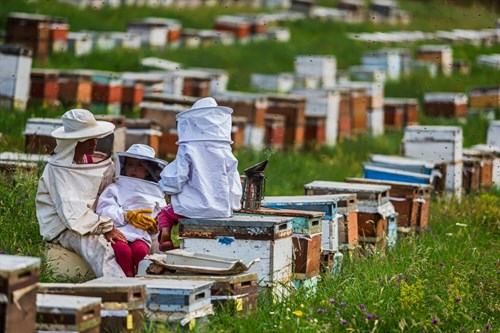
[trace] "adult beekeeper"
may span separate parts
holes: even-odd
[[[179,139],[177,143],[179,147],[175,160],[164,168],[161,174],[161,179],[158,183],[163,192],[171,197],[171,204],[166,206],[158,216],[159,226],[159,250],[164,251],[170,250],[174,247],[171,240],[171,229],[182,217],[195,218],[223,218],[232,216],[232,211],[241,208],[240,202],[242,193],[240,178],[237,168],[238,162],[232,152],[231,146],[232,142],[231,137],[232,122],[231,117],[233,110],[228,107],[218,105],[214,98],[206,97],[195,102],[191,109],[179,113],[176,118]]]
[[[97,215],[94,211],[98,195],[112,181],[114,173],[114,165],[110,157],[113,138],[114,125],[108,122],[96,120],[90,111],[82,109],[73,109],[65,113],[61,118],[63,126],[56,129],[50,134],[56,139],[57,145],[47,164],[39,181],[36,199],[36,211],[41,234],[46,241],[51,242],[78,253],[91,268],[97,277],[105,276],[126,277],[116,261],[111,243],[118,241],[126,241],[124,235],[114,227],[111,218]],[[100,151],[96,151],[97,146]]]

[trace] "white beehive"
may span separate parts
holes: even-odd
[[[321,87],[326,88],[331,88],[335,86],[336,82],[336,66],[337,68],[336,59],[334,56],[298,56],[295,60],[294,67],[295,65],[295,72],[299,75],[311,76],[318,77],[321,82]]]
[[[30,82],[30,74],[32,62],[32,51],[28,48],[22,46],[8,44],[0,46],[0,100],[5,101],[8,106],[25,110],[29,96]]]
[[[403,151],[405,156],[426,160],[437,163],[442,163],[453,162],[462,160],[462,152],[463,136],[461,127],[451,126],[424,126],[417,125],[413,126],[406,126],[403,139]]]
[[[312,90],[306,89],[304,90],[294,90],[293,94],[305,96],[306,100],[305,111],[305,116],[326,116],[325,135],[325,144],[332,146],[336,145],[336,141],[338,136],[338,123],[340,99],[340,94],[338,91],[324,90]]]

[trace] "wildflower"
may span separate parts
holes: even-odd
[[[444,262],[440,262],[439,265],[441,267],[443,267],[445,265]]]
[[[460,326],[460,331],[463,332],[465,332],[465,328],[463,325],[461,328]]]
[[[366,319],[371,320],[373,317],[373,315],[369,313],[369,314],[366,315]]]
[[[438,319],[437,318],[433,318],[432,321],[433,324],[437,324],[438,323]]]
[[[299,310],[295,310],[297,311],[294,311],[291,313],[298,317],[302,317],[303,316],[303,312]]]
[[[323,309],[322,308],[318,308],[317,311],[318,315],[319,314],[323,313]]]
[[[360,309],[363,309],[361,310],[365,309],[365,305],[362,303],[360,304],[359,305]]]
[[[342,325],[346,325],[347,324],[347,320],[343,319],[342,318],[341,323]]]
[[[342,301],[339,303],[340,307],[345,307],[346,305],[346,303]]]
[[[472,316],[473,321],[474,320],[478,317],[474,314]]]
[[[330,304],[331,304],[335,303],[335,299],[332,298],[329,300]]]
[[[491,326],[490,324],[486,324],[485,327],[486,330],[488,330],[492,327]]]
[[[426,231],[431,231],[431,227],[429,225],[426,229]]]
[[[456,303],[459,303],[461,301],[461,297],[456,297],[455,300]]]

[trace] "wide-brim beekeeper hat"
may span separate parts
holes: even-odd
[[[165,161],[154,157],[156,156],[154,148],[144,144],[133,144],[124,152],[116,152],[117,158],[116,169],[117,175],[122,175],[124,166],[124,158],[127,157],[138,159],[143,161],[146,163],[144,165],[149,174],[154,181],[158,181],[160,178],[160,174],[164,167],[169,163]]]
[[[191,109],[181,112],[176,116],[178,133],[178,144],[181,143],[195,141],[216,141],[232,143],[231,137],[232,123],[231,117],[233,109],[223,106],[218,105],[214,98],[210,97],[205,97],[195,102]]]
[[[115,126],[114,124],[106,121],[97,121],[94,116],[90,111],[83,109],[73,109],[64,113],[61,119],[63,124],[64,125],[52,131],[51,135],[57,139],[78,139],[78,140],[103,137],[113,133]]]

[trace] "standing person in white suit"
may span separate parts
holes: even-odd
[[[238,162],[231,150],[232,108],[219,106],[213,97],[206,97],[195,102],[191,109],[182,112],[177,115],[178,145],[178,150],[175,160],[165,167],[161,174],[161,179],[158,184],[165,194],[170,196],[171,204],[167,205],[158,215],[159,229],[159,250],[166,251],[174,248],[171,241],[171,230],[181,217],[196,218],[221,218],[230,217],[233,211],[241,208],[242,187],[238,170]]]
[[[111,123],[103,121],[96,121],[93,115],[90,111],[82,109],[73,109],[65,113],[62,117],[63,126],[50,133],[56,138],[57,145],[44,170],[43,174],[39,180],[36,198],[36,212],[41,234],[46,241],[51,242],[78,253],[91,268],[97,277],[105,276],[126,277],[116,261],[111,244],[116,241],[126,241],[124,235],[114,227],[111,218],[95,214],[95,209],[99,193],[112,181],[114,172],[114,165],[109,155],[95,151],[100,139],[112,144],[112,137],[115,126]]]
[[[115,182],[107,187],[102,193],[99,198],[96,212],[101,215],[111,217],[115,227],[123,233],[126,238],[127,242],[117,241],[112,244],[118,262],[127,277],[132,277],[136,275],[139,263],[146,255],[150,254],[153,238],[156,242],[157,232],[157,225],[156,216],[166,204],[165,198],[157,182],[160,178],[160,173],[167,164],[166,162],[155,158],[155,151],[152,147],[142,144],[134,144],[125,152],[118,152],[115,160],[116,166],[116,173]]]

